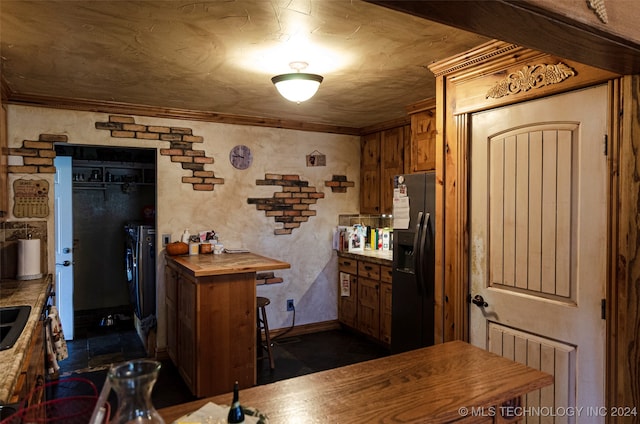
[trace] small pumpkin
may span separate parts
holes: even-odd
[[[170,243],[165,246],[167,254],[171,255],[171,256],[188,254],[189,248],[189,247],[187,243],[176,241],[177,242]]]

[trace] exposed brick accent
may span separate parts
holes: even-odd
[[[282,283],[283,279],[279,277],[276,277],[273,272],[264,272],[262,273],[257,273],[256,276],[256,284],[258,285],[271,284]]]
[[[112,130],[111,132],[111,136],[115,138],[135,138],[136,134],[136,132],[130,131],[116,130]]]
[[[23,157],[24,165],[29,166],[29,165],[46,166],[53,166],[53,159],[49,158],[35,157]]]
[[[54,142],[66,142],[69,140],[68,139],[66,135],[46,134],[40,134],[39,137],[39,141],[56,143]]]
[[[8,172],[11,173],[19,173],[32,174],[39,173],[39,167],[35,166],[8,166]]]
[[[137,124],[123,124],[121,128],[125,131],[145,132],[147,131],[147,127],[143,125]]]
[[[354,187],[355,183],[351,181],[347,181],[347,177],[344,175],[333,175],[331,181],[325,181],[325,186],[331,188],[332,192],[337,193],[347,193],[347,188]]]
[[[204,138],[201,136],[197,136],[185,135],[184,137],[183,135],[183,140],[189,142],[201,143],[204,142]]]
[[[109,121],[115,123],[131,123],[131,124],[135,123],[134,117],[126,116],[111,115]]]
[[[108,130],[113,138],[130,138],[142,140],[170,141],[170,149],[162,148],[159,153],[163,156],[169,156],[172,162],[180,163],[183,168],[193,172],[193,177],[182,177],[182,183],[191,184],[195,191],[213,191],[215,184],[224,184],[224,179],[215,177],[214,171],[204,171],[204,164],[214,164],[214,158],[206,156],[205,150],[192,150],[193,143],[202,143],[205,139],[201,136],[194,136],[192,129],[179,127],[151,126],[136,123],[134,117],[118,115],[109,115],[109,122],[95,122],[95,128],[99,130]],[[9,155],[22,157],[23,165],[13,165],[8,167],[8,173],[23,173],[27,174],[46,173],[56,173],[52,160],[56,157],[54,143],[68,142],[68,136],[59,134],[40,134],[37,140],[23,140],[21,148],[9,148]]]
[[[44,173],[55,174],[56,170],[55,166],[40,166],[39,165],[38,170],[40,173]]]
[[[67,142],[69,138],[65,135],[53,134],[40,134],[37,140],[23,140],[21,148],[9,148],[9,155],[22,157],[23,163],[22,167],[18,165],[8,166],[8,173],[23,173],[27,174],[48,173],[46,174],[55,173],[55,168],[53,165],[53,161],[56,156],[54,148],[54,143],[61,142]]]
[[[324,198],[324,193],[317,192],[315,187],[309,187],[308,182],[300,180],[299,175],[289,174],[266,174],[265,179],[256,181],[256,185],[265,185],[282,186],[282,192],[277,192],[270,198],[248,198],[248,203],[256,205],[257,210],[265,211],[266,217],[273,217],[275,222],[283,224],[282,228],[275,229],[274,234],[278,235],[291,234],[294,228],[299,228],[302,222],[307,222],[309,216],[316,216],[316,210],[310,210],[310,205],[315,204],[317,199]]]
[[[201,136],[193,135],[193,129],[182,127],[150,126],[136,123],[132,116],[110,115],[108,122],[95,122],[95,128],[101,130],[108,130],[113,138],[131,138],[141,140],[156,140],[170,143],[170,148],[163,148],[159,150],[161,156],[169,156],[172,163],[180,163],[183,169],[192,171],[192,177],[182,177],[183,183],[192,185],[194,191],[213,191],[216,184],[224,184],[224,179],[215,177],[213,171],[204,171],[204,164],[214,164],[214,158],[206,156],[205,150],[193,150],[193,143],[203,143],[205,139]]]
[[[159,140],[160,138],[159,134],[155,133],[141,132],[136,132],[135,138],[149,140]]]

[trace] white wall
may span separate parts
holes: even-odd
[[[182,176],[191,176],[191,171],[183,170],[180,164],[171,162],[169,156],[157,155],[157,222],[158,246],[162,234],[170,233],[173,240],[178,240],[185,227],[192,232],[214,229],[226,247],[245,247],[254,252],[289,262],[292,269],[276,271],[276,275],[284,278],[284,283],[258,287],[258,294],[272,299],[267,315],[272,329],[287,327],[291,324],[292,313],[286,311],[286,299],[295,299],[297,325],[337,319],[337,259],[331,248],[332,233],[340,213],[357,213],[359,209],[359,137],[291,130],[154,118],[135,116],[136,124],[193,128],[193,134],[204,137],[204,144],[194,144],[195,150],[205,150],[206,156],[215,158],[214,164],[205,165],[205,170],[214,170],[216,177],[225,178],[225,184],[216,185],[213,192],[194,191],[190,184],[181,183]],[[169,142],[112,138],[109,131],[95,129],[95,122],[108,122],[109,114],[8,105],[8,139],[10,148],[19,148],[24,140],[38,140],[39,134],[65,134],[70,144],[100,145],[157,148],[169,148]],[[266,173],[295,174],[326,195],[310,208],[318,212],[290,235],[273,235],[279,224],[247,202],[247,198],[270,197],[280,188],[272,186],[257,186],[254,181],[264,178]],[[161,250],[158,259],[158,348],[165,347],[164,286],[164,258]],[[237,144],[249,145],[254,153],[253,165],[243,172],[230,166],[228,158],[230,149]],[[349,181],[356,181],[356,187],[348,189],[348,193],[333,193],[323,184],[335,175],[346,175]],[[327,167],[306,167],[306,156],[315,150],[325,154]],[[49,251],[53,251],[54,242],[53,223],[53,192],[49,196],[50,212],[48,219]],[[16,178],[31,178],[48,179],[53,190],[53,174],[10,174],[10,187]],[[55,273],[54,254],[49,254],[49,273]],[[12,156],[9,164],[19,165],[22,157]]]

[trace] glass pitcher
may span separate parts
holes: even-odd
[[[140,359],[112,365],[108,373],[108,378],[112,388],[117,393],[118,403],[118,408],[110,422],[111,424],[144,423],[164,424],[164,421],[153,405],[151,399],[151,394],[161,366],[160,362],[144,359]]]

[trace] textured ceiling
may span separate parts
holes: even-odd
[[[296,121],[359,128],[403,117],[407,105],[434,96],[434,77],[426,67],[433,62],[467,50],[488,40],[483,37],[361,1],[326,0],[222,1],[73,1],[1,1],[1,33],[2,77],[13,95],[93,100]],[[288,64],[293,61],[309,62],[307,71],[324,75],[324,81],[315,97],[300,105],[288,102],[278,95],[270,80],[272,76],[290,71]]]

